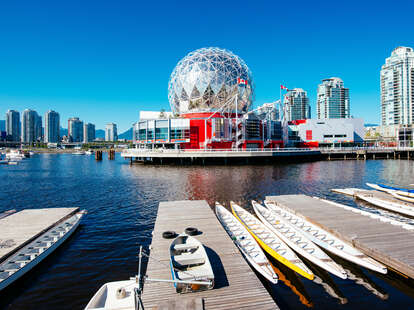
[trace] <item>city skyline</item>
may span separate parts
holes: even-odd
[[[2,28],[0,32],[7,48],[0,50],[0,65],[7,74],[0,75],[0,101],[5,110],[10,109],[21,111],[27,108],[39,111],[56,110],[64,120],[76,114],[81,119],[88,119],[90,115],[95,114],[93,121],[97,128],[103,128],[108,121],[117,122],[120,133],[126,130],[138,119],[139,110],[169,110],[168,95],[168,80],[176,62],[189,52],[201,47],[215,46],[231,50],[245,60],[252,72],[256,86],[256,97],[254,107],[279,99],[279,84],[286,85],[289,89],[302,88],[308,93],[312,110],[315,116],[317,84],[323,79],[333,76],[339,76],[351,91],[351,115],[364,118],[366,123],[380,123],[380,69],[393,50],[399,46],[414,47],[414,42],[410,33],[409,13],[414,5],[406,0],[405,9],[397,16],[390,15],[385,7],[358,2],[358,10],[354,10],[352,3],[345,7],[332,3],[328,7],[321,3],[300,3],[297,10],[283,10],[279,5],[262,2],[239,5],[221,4],[221,9],[204,11],[209,18],[199,21],[199,4],[192,7],[163,2],[163,10],[159,10],[158,3],[124,4],[105,3],[99,6],[93,3],[51,4],[40,8],[29,2],[16,4],[5,3],[0,13]],[[220,5],[212,2],[211,7]],[[20,10],[23,5],[28,10]],[[49,27],[53,23],[53,32]]]

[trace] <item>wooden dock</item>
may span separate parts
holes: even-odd
[[[171,279],[171,273],[169,263],[169,249],[172,239],[162,239],[162,232],[169,230],[181,233],[188,227],[195,227],[203,233],[195,237],[204,244],[212,264],[215,277],[215,286],[213,290],[186,294],[177,294],[174,287],[171,283],[145,282],[143,293],[143,300],[145,309],[200,309],[202,304],[207,309],[279,309],[275,302],[261,282],[242,256],[217,219],[214,213],[206,201],[173,201],[173,202],[160,202],[154,229],[150,257],[146,273],[149,278]],[[164,307],[169,304],[169,308]]]
[[[28,209],[12,214],[0,219],[0,261],[1,261],[36,238],[59,222],[77,212],[79,208],[50,208],[46,209]]]
[[[414,279],[414,232],[401,228],[403,227],[393,225],[341,208],[315,198],[303,195],[283,195],[281,196],[267,196],[266,199],[277,202],[280,206],[289,210],[332,233],[338,237],[352,244],[366,254],[400,273]]]

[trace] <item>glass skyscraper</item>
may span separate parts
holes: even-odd
[[[11,141],[20,141],[21,137],[21,131],[20,114],[18,111],[12,110],[8,110],[6,113],[6,133],[8,137]]]
[[[117,131],[117,125],[113,123],[107,123],[105,129],[105,141],[116,141],[118,140]]]
[[[95,125],[90,123],[85,123],[83,129],[83,141],[84,143],[91,142],[95,140]]]
[[[75,117],[68,119],[68,137],[71,142],[82,142],[83,140],[83,122],[78,119],[80,118]]]
[[[49,111],[45,113],[45,127],[44,142],[47,143],[58,143],[60,139],[60,118],[59,113],[56,112],[52,110],[49,110]]]
[[[407,125],[414,123],[414,52],[412,48],[408,47],[397,47],[392,53],[390,57],[386,58],[385,64],[382,66],[380,74],[381,86],[381,125],[392,125],[396,124]]]
[[[309,99],[307,96],[307,92],[300,88],[295,88],[288,91],[285,97],[285,102],[288,107],[288,121],[307,119],[311,118],[311,112],[309,103]]]
[[[343,118],[350,118],[349,88],[344,88],[344,84],[341,79],[336,77],[331,78],[322,80],[322,84],[318,85],[317,96],[317,119]]]
[[[41,139],[42,135],[42,118],[38,115],[36,111],[28,109],[27,109],[23,111],[22,120],[22,124],[21,141],[26,143],[35,142]]]

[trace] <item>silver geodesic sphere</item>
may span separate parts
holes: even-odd
[[[239,112],[246,112],[251,105],[254,99],[254,86],[251,72],[243,60],[238,56],[227,50],[214,47],[197,49],[190,53],[179,62],[174,69],[171,75],[168,88],[168,96],[172,111],[178,114],[192,112],[212,112],[220,110],[226,104],[227,111],[235,112],[236,108],[234,102],[236,100],[230,100],[239,92],[237,105]],[[242,79],[247,81],[247,85],[238,88],[238,78]]]

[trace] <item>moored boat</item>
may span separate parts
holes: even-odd
[[[49,255],[58,247],[75,231],[79,224],[81,219],[85,213],[84,211],[80,211],[66,220],[64,220],[48,230],[27,245],[20,249],[0,263],[0,291],[2,290],[21,277],[29,271]]]
[[[185,234],[181,234],[173,240],[170,246],[170,262],[172,278],[175,282],[174,285],[178,293],[184,293],[212,289],[214,286],[214,275],[211,264],[203,244],[195,238]],[[205,282],[205,285],[184,283],[186,281],[196,281]]]
[[[346,272],[342,267],[337,264],[324,252],[315,244],[280,215],[254,201],[252,201],[253,208],[256,214],[261,221],[281,239],[292,249],[313,263],[327,271],[343,279],[347,278]]]
[[[230,202],[233,214],[251,234],[264,250],[275,259],[309,280],[314,280],[314,275],[312,272],[292,250],[272,231],[253,215],[233,202]]]
[[[310,240],[322,248],[344,259],[369,269],[383,274],[387,273],[387,268],[383,265],[363,253],[351,245],[343,241],[327,231],[316,225],[280,207],[273,201],[265,201],[265,206],[277,214],[303,233]]]
[[[356,197],[371,204],[384,209],[393,211],[402,214],[412,216],[414,217],[414,207],[408,205],[403,203],[394,202],[374,197],[373,195],[367,194],[358,194]]]
[[[414,197],[414,194],[413,196],[407,196],[403,194],[400,192],[392,192],[391,195],[396,198],[403,201],[414,203],[414,198],[410,198],[410,197]],[[409,194],[411,195],[411,193],[407,193]]]
[[[217,217],[224,228],[245,258],[254,269],[272,283],[276,284],[278,279],[278,278],[262,249],[253,237],[241,223],[226,209],[220,204],[216,202],[215,206]]]
[[[72,153],[74,155],[85,155],[85,152],[81,151],[77,151]]]

